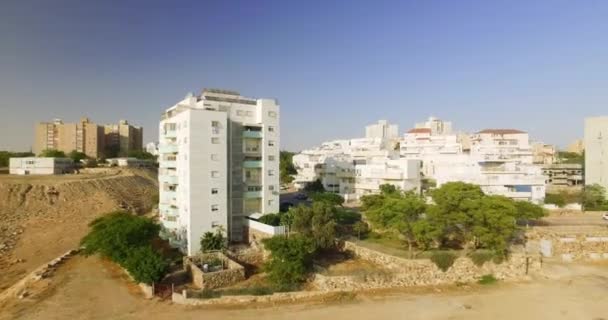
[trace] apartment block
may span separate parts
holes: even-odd
[[[75,150],[84,153],[89,157],[96,158],[101,157],[105,141],[102,127],[93,123],[87,118],[83,118],[77,123],[64,123],[60,119],[56,119],[52,122],[44,122],[36,124],[35,133],[35,140],[33,150],[34,154],[40,154],[43,150],[54,149],[68,153]]]
[[[113,153],[107,156],[115,157],[120,155],[125,156],[131,151],[139,151],[143,149],[143,128],[138,126],[131,125],[127,120],[120,120],[118,124],[108,124],[104,125],[105,145],[106,145],[107,153]]]
[[[44,150],[49,149],[53,149],[65,152],[66,154],[72,151],[84,152],[88,157],[94,158],[107,157],[116,157],[120,152],[125,154],[131,150],[142,150],[143,130],[141,127],[132,126],[126,121],[122,120],[117,124],[108,125],[102,126],[91,122],[89,118],[83,117],[78,123],[64,123],[61,119],[56,119],[52,122],[42,122],[37,124],[35,128],[35,139],[33,149],[34,154],[39,154]],[[115,150],[114,154],[108,154],[108,150]]]
[[[256,99],[244,97],[233,91],[206,89],[199,95],[190,95],[162,113],[159,130],[159,156],[160,220],[162,224],[161,236],[168,239],[173,246],[179,248],[188,255],[196,254],[200,249],[200,238],[206,232],[224,231],[230,241],[237,242],[247,239],[247,225],[245,219],[252,215],[279,212],[279,145],[280,141],[279,106],[274,99]]]
[[[585,184],[588,185],[599,184],[608,190],[608,116],[601,117],[593,117],[585,119],[584,137],[585,157]]]

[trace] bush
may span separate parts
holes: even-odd
[[[122,265],[133,248],[149,245],[152,239],[158,235],[160,227],[151,220],[147,218],[135,216],[125,212],[115,212],[95,220],[90,225],[92,229],[81,241],[81,246],[84,247],[83,252],[87,255],[98,253]]]
[[[339,204],[339,206],[343,205],[343,204],[345,200],[343,197],[338,194],[329,192],[314,192],[310,194],[310,196],[313,201],[320,202],[325,202],[331,205],[338,206]]]
[[[200,240],[201,252],[216,251],[224,249],[226,245],[226,241],[221,230],[217,230],[215,233],[211,232],[205,232],[202,236]]]
[[[553,204],[561,208],[565,206],[566,202],[565,198],[562,194],[558,194],[546,193],[544,202],[547,204]]]
[[[430,259],[438,268],[444,272],[445,272],[452,266],[455,261],[457,257],[454,253],[447,251],[434,251],[431,256]]]
[[[338,224],[343,225],[352,225],[360,221],[361,221],[361,214],[355,211],[344,209],[338,209],[335,214],[335,219]]]
[[[260,222],[268,225],[275,226],[279,226],[281,222],[281,219],[279,215],[277,214],[271,214],[273,213],[264,215],[257,220]]]
[[[489,250],[478,250],[473,252],[472,252],[468,255],[469,257],[475,265],[479,267],[483,266],[484,263],[490,261],[495,257],[495,253],[493,251]]]
[[[149,284],[160,281],[167,271],[168,265],[161,255],[154,251],[151,246],[144,246],[132,249],[128,254],[124,264],[124,266],[135,280],[135,281]]]
[[[494,274],[485,274],[487,275],[483,275],[478,281],[479,284],[486,285],[493,284],[497,282],[498,280],[492,275]]]

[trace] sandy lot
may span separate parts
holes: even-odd
[[[597,320],[608,319],[608,264],[588,265],[551,265],[547,266],[548,276],[524,283],[504,283],[487,287],[475,285],[468,288],[437,289],[397,292],[379,295],[358,295],[354,301],[328,305],[317,304],[240,309],[214,309],[176,305],[166,302],[144,300],[135,288],[116,267],[95,257],[76,257],[60,268],[47,290],[40,294],[19,301],[12,305],[1,305],[0,319],[212,319],[330,319],[334,320],[373,319],[581,319]]]

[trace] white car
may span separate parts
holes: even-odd
[[[608,221],[608,213],[604,213],[602,216],[602,220],[603,219]]]

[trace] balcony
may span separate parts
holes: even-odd
[[[244,197],[247,198],[251,199],[252,198],[262,198],[262,191],[247,191],[244,193]]]
[[[175,130],[167,130],[163,131],[163,137],[168,138],[176,138],[177,136],[177,131]]]
[[[161,214],[165,214],[166,215],[175,217],[178,216],[179,212],[178,208],[176,206],[168,204],[162,203],[160,204],[159,205],[159,209]]]
[[[178,176],[174,175],[164,175],[159,177],[161,178],[159,179],[161,182],[165,182],[169,184],[174,184],[172,185],[178,184]]]
[[[158,148],[159,148],[159,153],[177,153],[178,151],[178,145],[174,144],[160,144]]]
[[[177,166],[177,161],[175,160],[160,160],[159,163],[159,167],[162,168],[176,168]]]
[[[262,131],[245,130],[244,132],[243,130],[243,138],[247,138],[260,139],[263,137]]]
[[[262,161],[260,160],[246,160],[244,161],[243,162],[243,167],[246,168],[262,168]]]

